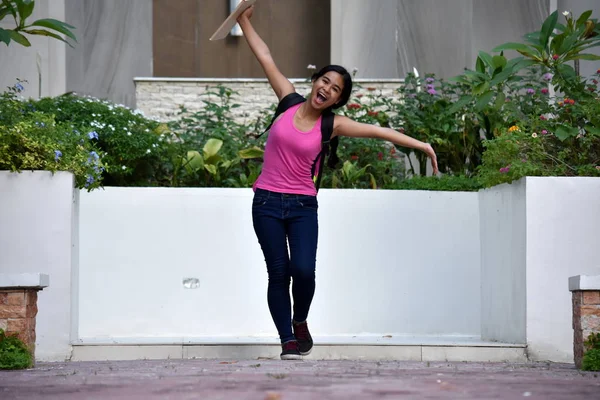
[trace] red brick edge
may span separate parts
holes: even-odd
[[[592,332],[600,332],[600,290],[593,290],[589,291],[572,291],[573,317],[574,343],[574,360],[577,368],[581,368],[582,364],[582,360],[585,350],[584,343]]]

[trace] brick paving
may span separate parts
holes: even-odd
[[[63,363],[38,363],[34,369],[22,371],[0,371],[0,400],[33,399],[141,399],[145,400],[162,399],[247,399],[270,400],[323,399],[516,399],[524,398],[549,400],[600,399],[600,373],[577,371],[572,364],[529,363],[525,364],[491,363],[450,363],[338,361],[298,361],[260,360],[229,361],[217,360],[168,360],[164,361],[75,362]]]

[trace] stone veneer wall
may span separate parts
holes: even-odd
[[[147,116],[162,121],[172,120],[178,112],[181,104],[191,112],[197,111],[204,106],[201,95],[207,91],[221,85],[231,88],[237,93],[232,96],[232,103],[240,104],[240,107],[233,109],[234,113],[242,123],[255,120],[262,110],[266,110],[278,101],[266,79],[210,79],[178,78],[135,78],[137,108]],[[355,85],[355,94],[371,92],[385,96],[398,96],[396,89],[402,84],[402,80],[356,80]],[[299,93],[304,95],[308,93],[311,85],[305,80],[292,80]]]

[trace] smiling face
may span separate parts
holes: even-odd
[[[315,80],[313,84],[310,98],[312,107],[319,110],[324,110],[336,104],[340,99],[344,85],[343,77],[338,73],[333,71],[329,71]]]

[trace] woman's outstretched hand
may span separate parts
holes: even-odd
[[[421,149],[431,160],[432,164],[433,171],[433,175],[437,175],[438,171],[438,167],[437,158],[436,154],[431,145],[427,143],[425,143]]]
[[[243,12],[237,19],[238,23],[242,20],[245,19],[250,20],[253,14],[254,6],[255,5],[252,5]]]

